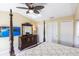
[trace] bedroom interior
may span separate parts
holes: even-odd
[[[1,18],[0,23],[0,56],[64,56],[62,55],[67,56],[79,56],[79,3],[15,3],[13,4],[0,4],[0,20]]]

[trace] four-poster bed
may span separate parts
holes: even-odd
[[[77,48],[69,47],[57,44],[50,42],[46,42],[45,37],[45,20],[44,23],[44,31],[43,35],[44,33],[43,43],[37,45],[37,46],[30,49],[27,49],[27,48],[23,50],[16,54],[16,56],[28,56],[29,55],[34,56],[32,55],[38,56],[36,55],[41,56],[45,56],[43,55],[51,56],[49,55],[53,56],[57,55],[60,56],[58,55],[63,56],[63,55],[66,56],[70,56],[70,55],[74,56],[74,55],[78,56],[79,54],[79,49]],[[10,56],[15,56],[15,52],[13,44],[14,40],[13,33],[13,24],[12,19],[13,13],[12,15],[12,11],[10,8]],[[23,33],[22,32],[22,34],[23,34]]]
[[[19,49],[21,50],[32,45],[37,44],[37,35],[34,35],[33,32],[33,28],[32,24],[28,23],[24,23],[23,25],[22,23],[22,36],[19,37],[18,42],[18,43],[22,43],[18,45]],[[12,10],[11,8],[10,10],[10,15],[9,13],[10,17],[10,36],[9,34],[10,40],[10,56],[15,56],[14,43],[13,45],[14,41],[13,30],[13,20],[12,15],[13,17]],[[23,31],[24,33],[23,28],[25,26],[31,26],[31,31],[32,29],[31,33],[27,32],[26,31],[24,35]],[[26,28],[26,30],[27,30],[27,29]]]

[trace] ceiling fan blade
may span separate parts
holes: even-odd
[[[23,9],[27,9],[29,8],[23,7],[17,7],[15,8]]]
[[[39,14],[39,11],[35,10],[34,9],[34,13]]]
[[[39,10],[44,8],[44,6],[35,6],[34,8],[37,10]]]
[[[29,7],[29,4],[27,3],[24,4]]]

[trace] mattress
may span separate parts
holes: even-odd
[[[77,48],[69,47],[62,45],[49,42],[45,42],[43,43],[42,43],[35,47],[29,49],[25,49],[21,51],[21,52],[16,55],[17,56],[79,56],[79,49]]]

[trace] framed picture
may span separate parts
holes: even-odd
[[[0,37],[9,37],[10,27],[6,26],[1,26],[0,29]],[[20,27],[13,27],[13,36],[19,36],[20,34]]]

